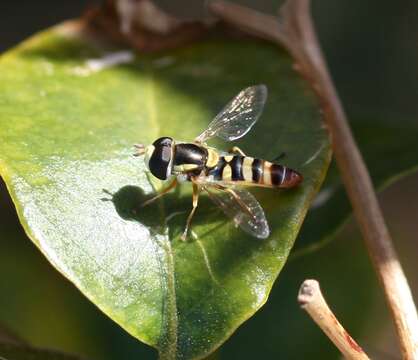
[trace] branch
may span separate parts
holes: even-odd
[[[287,49],[296,62],[295,67],[309,82],[319,98],[326,123],[331,135],[335,157],[358,223],[376,271],[383,287],[388,305],[395,323],[403,359],[418,359],[418,316],[409,286],[399,261],[386,225],[368,172],[363,159],[352,135],[341,103],[331,79],[316,36],[310,13],[310,0],[287,0],[281,9],[278,19],[232,3],[216,0],[209,4],[210,9],[215,15],[245,31],[281,45]]]
[[[190,21],[177,18],[167,13],[161,8],[156,5],[153,0],[108,0],[100,5],[91,8],[86,13],[84,17],[88,25],[99,34],[104,34],[114,41],[144,52],[154,52],[178,47],[193,42],[207,34],[208,31],[217,25],[212,21]]]
[[[304,309],[324,332],[328,337],[341,352],[346,359],[353,360],[367,360],[369,358],[363,350],[352,338],[339,322],[328,306],[320,290],[319,283],[315,280],[305,280],[300,288],[298,296],[298,301],[302,309]]]

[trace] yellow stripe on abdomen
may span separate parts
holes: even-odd
[[[232,171],[231,167],[229,163],[226,163],[225,167],[223,169],[222,176],[222,180],[225,181],[231,181],[232,179]]]
[[[266,186],[270,186],[272,185],[271,174],[271,169],[272,163],[268,162],[269,161],[264,161],[263,178],[263,184]]]
[[[253,182],[253,175],[252,164],[254,159],[250,157],[245,157],[243,161],[242,170],[243,177],[245,182]]]

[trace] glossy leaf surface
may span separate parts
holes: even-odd
[[[285,262],[310,203],[325,175],[330,157],[329,139],[322,123],[315,97],[293,70],[290,58],[273,46],[247,40],[211,40],[185,48],[157,55],[134,54],[107,47],[91,38],[81,35],[76,25],[70,23],[40,34],[2,57],[0,63],[0,170],[15,203],[19,217],[28,235],[56,268],[68,278],[98,307],[135,337],[159,349],[162,358],[190,359],[206,356],[228,338],[234,330],[264,304],[273,283]],[[202,197],[193,225],[196,238],[184,243],[180,239],[191,203],[190,185],[186,184],[153,205],[141,209],[140,204],[162,186],[147,175],[142,160],[132,156],[132,143],[148,143],[163,135],[190,141],[202,131],[221,108],[244,87],[260,83],[267,84],[269,97],[263,116],[249,134],[237,143],[248,155],[272,159],[284,151],[288,155],[282,163],[300,171],[306,179],[298,189],[286,191],[264,189],[253,191],[265,210],[272,232],[267,240],[260,241],[237,230],[206,197]],[[229,144],[214,142],[217,147],[228,149]],[[111,64],[117,58],[126,64]]]

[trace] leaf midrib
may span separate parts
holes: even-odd
[[[161,359],[175,359],[177,355],[178,323],[176,298],[175,279],[174,257],[170,241],[167,235],[164,235],[163,243],[156,241],[157,245],[162,249],[165,254],[164,259],[164,264],[166,271],[160,268],[160,276],[161,282],[163,314],[162,318],[161,331],[159,342],[159,355]],[[149,120],[156,133],[155,138],[161,137],[158,119],[156,101],[156,86],[152,69],[149,67],[148,94],[148,106]],[[164,199],[160,199],[159,206],[161,226],[167,230],[166,213],[164,203]],[[156,251],[154,255],[158,258],[158,254]],[[155,241],[154,237],[151,237],[151,241]],[[155,187],[151,184],[155,191]],[[163,290],[166,288],[167,292]]]

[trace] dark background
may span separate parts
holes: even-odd
[[[328,60],[330,69],[349,116],[364,116],[404,120],[417,118],[418,110],[416,103],[418,92],[418,3],[413,0],[406,0],[398,2],[386,0],[370,0],[366,2],[359,0],[313,0],[313,7],[318,33]],[[2,1],[0,5],[0,51],[4,51],[34,33],[66,19],[76,17],[88,7],[101,1],[73,0],[42,0],[40,1]],[[167,1],[156,1],[177,15],[190,17],[194,15],[205,16],[203,1]],[[279,1],[266,0],[240,1],[240,2],[273,14]]]
[[[349,118],[394,122],[400,125],[418,121],[418,3],[413,0],[396,2],[387,0],[314,0],[313,9],[319,35],[331,72],[348,114]],[[0,323],[4,323],[36,345],[63,349],[70,352],[78,352],[95,359],[124,359],[155,358],[154,351],[139,343],[102,314],[48,264],[25,236],[17,220],[13,206],[1,182],[0,224]],[[314,273],[323,260],[333,258],[330,262],[334,267],[328,272],[342,273],[347,279],[360,273],[338,263],[338,259],[349,247],[364,277],[372,279],[370,287],[364,294],[369,294],[368,302],[361,299],[363,289],[345,301],[367,304],[367,316],[380,318],[378,328],[374,328],[370,321],[354,322],[350,314],[342,311],[341,315],[367,348],[379,358],[397,358],[389,355],[395,353],[392,326],[381,320],[386,312],[372,271],[363,250],[359,234],[351,223],[332,245],[318,252],[316,259],[305,259],[292,262],[288,265],[275,288],[275,295],[280,287],[294,287],[295,295],[300,279],[310,275],[306,269]],[[0,2],[0,52],[5,51],[34,33],[66,19],[76,17],[94,2],[78,0],[4,1]],[[408,276],[416,273],[415,263],[418,203],[417,176],[411,176],[390,187],[380,198]],[[295,322],[290,321],[289,326],[307,328],[316,336],[309,340],[288,338],[288,342],[308,346],[305,342],[316,342],[322,358],[338,358],[336,351],[302,313]],[[159,3],[179,16],[206,16],[202,1],[167,1]],[[233,346],[239,347],[240,341],[252,341],[245,324],[232,338],[221,354],[225,353],[227,359],[238,353]],[[241,3],[273,13],[277,5],[276,1],[247,1]],[[296,350],[289,347],[281,352],[284,358],[294,358]],[[254,344],[254,355],[267,353],[263,346]],[[263,318],[263,310],[250,321],[254,324]],[[277,328],[278,336],[286,337],[286,330]],[[417,288],[416,279],[411,278],[413,288]],[[276,301],[274,294],[267,307]]]

